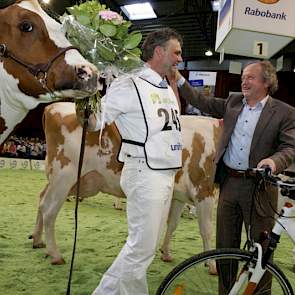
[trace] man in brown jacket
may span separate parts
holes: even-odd
[[[243,95],[233,94],[226,99],[205,97],[196,89],[190,86],[188,82],[177,72],[175,76],[180,94],[188,103],[213,116],[224,119],[224,131],[220,141],[215,160],[217,167],[215,179],[220,185],[220,194],[217,212],[216,248],[240,247],[242,227],[244,222],[247,231],[251,238],[257,241],[261,232],[266,230],[270,231],[274,223],[273,217],[277,202],[277,193],[273,187],[268,187],[267,191],[260,192],[258,200],[253,201],[252,197],[255,184],[255,178],[246,177],[246,168],[260,167],[267,165],[272,169],[272,173],[280,173],[290,165],[295,159],[295,109],[286,104],[269,96],[277,90],[278,86],[276,71],[269,61],[259,61],[248,65],[243,69],[241,88]],[[223,278],[219,278],[223,280],[220,284],[220,294],[226,294],[230,284],[230,277]],[[271,294],[269,290],[263,294]],[[267,287],[262,288],[271,288],[269,283]]]

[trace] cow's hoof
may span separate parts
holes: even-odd
[[[117,210],[118,210],[122,211],[123,209],[124,208],[120,206],[122,205],[118,205],[115,203],[113,203],[113,207]]]
[[[217,275],[218,273],[217,274],[217,269],[215,263],[209,263],[208,268],[208,273],[211,275]]]
[[[62,258],[54,258],[51,260],[51,264],[54,265],[61,265],[65,264],[65,260]]]
[[[162,252],[161,259],[163,262],[172,262],[173,259],[171,255],[170,254],[166,254]]]
[[[33,244],[33,249],[45,248],[46,246],[46,244],[45,243],[41,241],[42,242],[36,243]]]

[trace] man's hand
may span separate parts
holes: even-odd
[[[267,158],[262,160],[258,163],[257,168],[261,168],[263,166],[268,166],[270,167],[273,174],[277,173],[276,172],[276,165],[274,161],[270,158]]]
[[[96,117],[94,113],[93,113],[89,116],[88,123],[88,131],[96,131],[96,127],[97,121]]]
[[[167,72],[167,75],[166,76],[169,81],[170,85],[174,83],[176,84],[178,80],[179,79],[181,78],[181,74],[180,73],[177,69],[173,68],[171,68],[171,71]]]

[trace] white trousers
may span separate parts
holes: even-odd
[[[91,295],[149,295],[146,276],[146,272],[154,257],[160,237],[166,223],[172,197],[174,182],[175,170],[167,170],[155,171],[147,167],[146,162],[143,158],[128,158],[124,164],[121,177],[121,186],[127,197],[127,211],[128,233],[127,241],[111,266],[103,276],[101,282]]]

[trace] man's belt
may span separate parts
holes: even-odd
[[[229,167],[225,165],[223,166],[225,166],[225,170],[228,175],[232,177],[244,177],[249,176],[246,170],[236,170]]]

